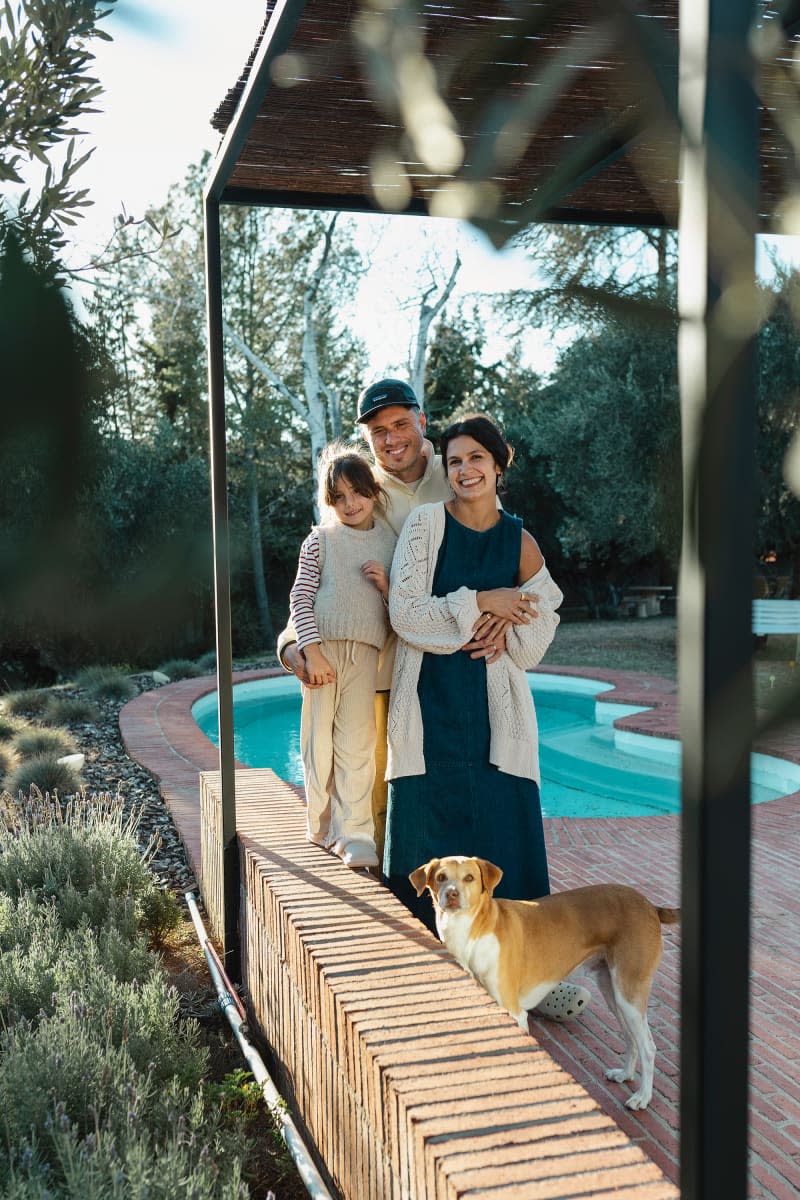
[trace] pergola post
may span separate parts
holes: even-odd
[[[751,617],[754,510],[755,346],[755,240],[759,174],[758,113],[748,41],[755,13],[753,0],[682,0],[680,10],[680,105],[684,131],[679,232],[679,368],[683,429],[685,525],[680,581],[679,668],[683,759],[682,872],[681,1196],[686,1200],[743,1200],[747,1193],[747,1102],[750,848],[750,753],[754,723]]]
[[[204,217],[208,361],[210,446],[216,635],[223,857],[224,954],[227,974],[237,981],[240,975],[239,912],[240,894],[240,870],[236,823],[230,564],[230,541],[227,502],[227,479],[220,215],[220,205],[231,173],[271,82],[273,60],[287,49],[306,0],[277,0],[269,26],[251,70],[237,115],[221,145],[204,192]]]
[[[226,429],[224,386],[224,365],[219,202],[207,196],[204,205],[209,406],[210,458],[216,635],[220,770],[221,774],[223,869],[223,951],[227,974],[234,979],[239,979],[240,969],[238,922],[239,898],[239,859],[236,829],[234,732],[233,715],[230,563],[230,547],[227,496]]]

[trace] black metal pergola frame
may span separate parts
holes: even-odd
[[[755,402],[754,333],[724,319],[734,284],[742,296],[754,290],[759,168],[758,102],[754,88],[748,41],[756,0],[680,0],[680,104],[683,126],[679,236],[679,363],[683,435],[685,518],[679,597],[679,689],[683,759],[682,820],[681,1193],[685,1200],[743,1200],[747,1193],[747,1096],[750,879],[750,755],[754,726],[751,623]],[[272,62],[289,48],[306,0],[278,0],[252,66],[240,103],[215,160],[204,194],[209,372],[210,433],[217,643],[224,890],[224,947],[231,974],[238,975],[239,866],[235,812],[230,581],[220,246],[220,204],[368,210],[369,205],[346,197],[292,196],[226,186],[270,86]]]

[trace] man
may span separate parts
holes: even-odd
[[[357,418],[373,456],[375,476],[387,494],[386,518],[394,533],[398,535],[411,510],[420,504],[452,499],[452,491],[432,443],[425,438],[426,418],[411,387],[403,381],[388,378],[368,386],[359,397]],[[373,795],[373,811],[376,845],[381,859],[386,820],[387,786],[383,777],[386,763],[386,732],[389,692],[394,655],[394,641],[392,637],[381,659],[376,697],[376,777]],[[310,687],[303,652],[297,648],[294,628],[290,624],[278,637],[278,655],[285,668]],[[487,652],[481,643],[475,646],[482,654]]]
[[[374,459],[374,473],[387,494],[386,519],[395,533],[399,534],[408,515],[418,505],[452,499],[452,492],[439,456],[426,436],[426,418],[411,387],[400,379],[385,378],[367,387],[358,398],[357,420]],[[394,660],[394,637],[385,648],[379,672],[376,696],[376,776],[372,799],[376,846],[381,860],[385,831],[388,788],[384,776],[386,764],[386,733],[392,668]],[[538,1006],[537,1013],[560,1020],[576,1014],[588,1005],[589,995],[586,989],[562,983]],[[277,649],[280,662],[306,686],[310,687],[303,652],[297,648],[295,632],[291,624],[279,635]],[[491,661],[504,651],[504,641],[491,633],[484,639],[478,637],[466,648],[476,657],[481,656]]]

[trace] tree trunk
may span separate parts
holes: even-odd
[[[247,464],[250,522],[250,538],[255,596],[258,615],[265,646],[273,649],[276,640],[270,614],[264,569],[260,520],[259,492],[256,465],[250,457]]]
[[[424,404],[426,352],[429,333],[432,322],[442,309],[452,293],[461,264],[460,257],[457,252],[450,276],[433,304],[429,304],[428,299],[436,290],[439,284],[435,282],[422,296],[420,305],[417,332],[410,370],[412,388],[422,408]]]
[[[792,574],[789,593],[791,598],[795,599],[800,597],[800,547],[795,547],[792,559]]]
[[[668,293],[668,276],[667,265],[668,243],[668,234],[666,229],[661,228],[656,232],[657,270],[657,289],[659,298],[664,299]]]

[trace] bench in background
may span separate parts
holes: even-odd
[[[796,657],[800,657],[800,600],[784,599],[753,599],[752,604],[752,630],[758,636],[766,636],[772,634],[793,634],[797,636]]]

